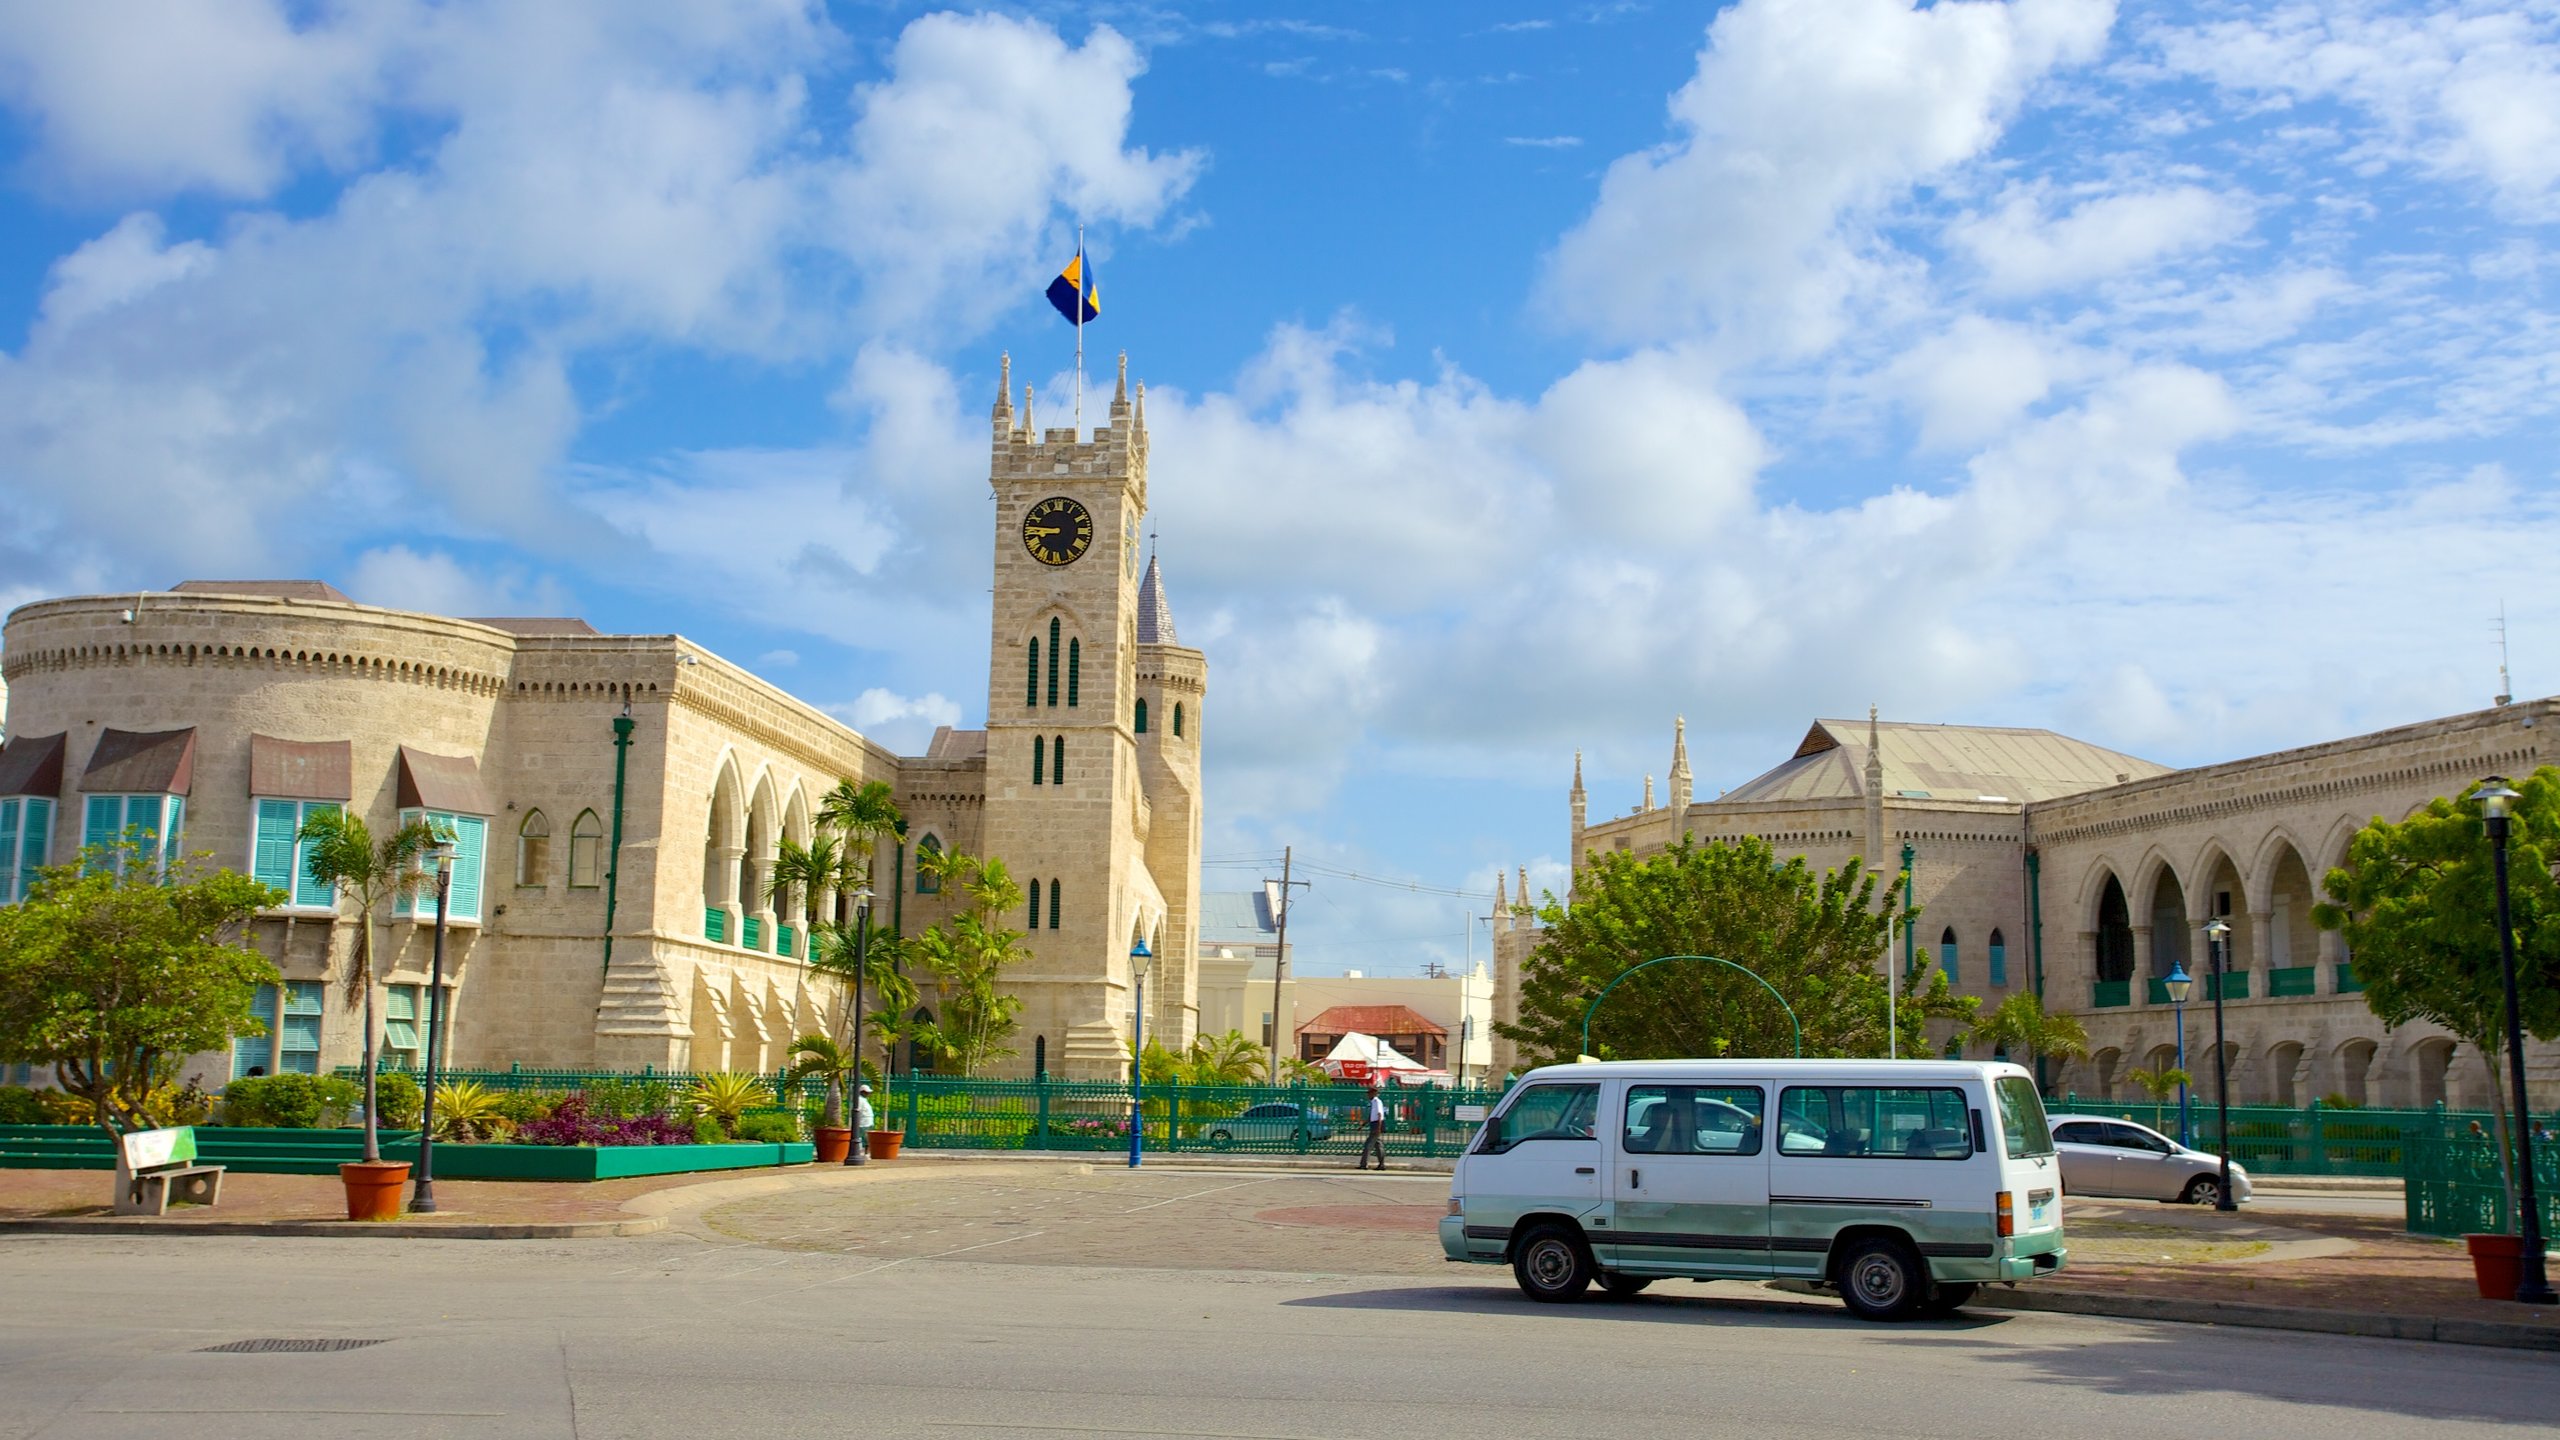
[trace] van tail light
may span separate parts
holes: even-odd
[[[1447,1202],[1447,1214],[1451,1216],[1462,1216],[1462,1202],[1460,1197],[1452,1195]]]
[[[1996,1198],[1997,1234],[2002,1237],[2011,1237],[2015,1235],[2014,1192],[2001,1191]]]

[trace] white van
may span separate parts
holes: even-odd
[[[2061,1271],[2065,1261],[2059,1163],[2032,1077],[2015,1064],[1929,1061],[1683,1060],[1552,1065],[1522,1076],[1458,1163],[1440,1239],[1451,1261],[1510,1264],[1524,1293],[1549,1303],[1578,1299],[1595,1280],[1611,1295],[1632,1295],[1657,1279],[1795,1279],[1837,1290],[1851,1311],[1876,1321],[1947,1312],[1971,1299],[1983,1282],[2027,1280]]]

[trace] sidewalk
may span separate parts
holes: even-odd
[[[113,1173],[99,1170],[0,1170],[0,1236],[29,1233],[159,1233],[288,1235],[427,1236],[458,1239],[562,1239],[644,1234],[664,1227],[665,1218],[633,1214],[624,1204],[652,1192],[699,1183],[703,1175],[673,1175],[579,1184],[554,1184],[440,1180],[435,1183],[438,1214],[405,1216],[397,1222],[358,1223],[345,1220],[344,1188],[335,1176],[225,1173],[218,1207],[173,1205],[162,1218],[112,1214]]]

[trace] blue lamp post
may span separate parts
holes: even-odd
[[[1131,1079],[1132,1096],[1129,1132],[1129,1168],[1140,1168],[1142,1161],[1143,1127],[1142,1104],[1144,1027],[1144,981],[1153,954],[1142,935],[1134,943],[1130,953],[1130,961],[1134,981],[1135,1009]]]
[[[2177,1040],[2177,1055],[2176,1066],[2183,1076],[2187,1063],[2183,1014],[2183,1006],[2191,993],[2192,979],[2184,970],[2182,963],[2173,961],[2173,969],[2163,982],[2164,988],[2175,1009]],[[2179,1084],[2179,1143],[2183,1146],[2192,1146],[2189,1086],[2183,1077]]]

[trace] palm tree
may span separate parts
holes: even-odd
[[[786,837],[780,841],[767,878],[766,901],[783,913],[794,892],[800,897],[808,954],[814,955],[819,918],[818,906],[822,893],[852,888],[859,876],[851,848],[835,835],[819,832],[805,845]]]
[[[844,837],[848,872],[858,875],[860,883],[868,883],[872,873],[874,848],[879,841],[902,831],[905,819],[895,801],[893,788],[886,782],[874,780],[857,785],[850,779],[842,779],[821,799],[816,818],[819,827],[836,831]]]
[[[864,920],[859,916],[850,922],[817,922],[812,932],[808,963],[811,969],[839,985],[839,1029],[848,1015],[850,998],[856,983],[866,984],[884,1013],[900,1013],[916,1004],[917,992],[904,970],[908,942],[875,922],[869,928],[867,939],[860,938]],[[856,955],[861,955],[861,975],[856,974]],[[847,1040],[858,1053],[859,1039]]]
[[[2155,1105],[2165,1104],[2171,1095],[2192,1082],[2192,1076],[2183,1069],[2167,1066],[2163,1066],[2150,1070],[2135,1070],[2128,1076],[2137,1086],[2150,1095]]]
[[[297,837],[306,844],[306,867],[314,880],[333,887],[355,902],[359,936],[345,984],[347,1000],[363,1004],[362,1058],[365,1120],[363,1160],[380,1161],[376,1089],[377,1017],[372,984],[376,919],[384,901],[415,894],[433,883],[423,861],[442,841],[424,821],[410,821],[377,843],[362,818],[343,810],[321,810],[309,815]],[[430,1044],[440,1043],[441,1037],[430,1035]]]
[[[1185,1059],[1185,1077],[1188,1083],[1207,1085],[1245,1085],[1259,1082],[1266,1067],[1265,1050],[1236,1029],[1217,1036],[1197,1035]]]
[[[2022,1065],[2032,1066],[2034,1058],[2085,1059],[2090,1055],[2089,1038],[2082,1024],[2072,1016],[2047,1013],[2035,993],[2020,991],[1974,1022],[1965,1037],[1968,1043],[1990,1046],[1996,1053],[2005,1053]]]
[[[820,1126],[830,1129],[845,1128],[845,1095],[848,1084],[858,1084],[858,1059],[832,1037],[814,1033],[799,1038],[790,1049],[795,1061],[786,1074],[794,1083],[815,1075],[823,1080],[825,1088]]]

